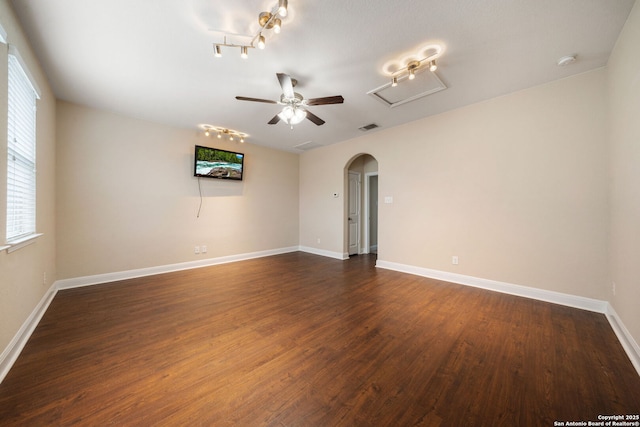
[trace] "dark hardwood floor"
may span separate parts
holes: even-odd
[[[359,256],[344,262],[300,252],[59,292],[0,388],[0,425],[43,425],[377,426],[553,426],[555,421],[598,421],[598,415],[640,414],[640,378],[622,349],[604,315],[375,268],[375,256]]]

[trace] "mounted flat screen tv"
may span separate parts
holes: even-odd
[[[225,150],[195,145],[194,176],[198,177],[237,180],[242,180],[243,176],[244,154]]]

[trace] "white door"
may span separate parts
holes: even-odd
[[[360,191],[361,177],[360,173],[349,171],[348,202],[348,251],[349,255],[359,254],[360,226],[360,204],[361,196]]]

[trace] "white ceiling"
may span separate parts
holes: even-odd
[[[196,131],[199,125],[208,124],[249,133],[248,142],[295,152],[294,146],[311,140],[314,145],[328,145],[362,135],[361,126],[376,122],[383,129],[606,65],[610,53],[635,0],[289,0],[289,12],[280,35],[268,33],[266,50],[251,49],[247,60],[239,58],[239,49],[224,48],[222,58],[213,57],[213,44],[222,42],[225,33],[231,43],[246,42],[246,38],[232,34],[256,34],[258,13],[274,8],[278,0],[45,0],[13,0],[13,6],[22,23],[59,99]],[[445,47],[437,73],[449,89],[391,109],[366,93],[390,81],[382,71],[383,63],[409,55],[432,41]],[[281,92],[275,73],[286,72],[299,81],[296,91],[309,98],[344,95],[344,104],[309,107],[327,123],[319,127],[307,120],[291,129],[284,123],[266,124],[280,109],[278,105],[237,101],[235,95],[278,100]],[[559,57],[576,53],[578,60],[566,68],[555,65]]]

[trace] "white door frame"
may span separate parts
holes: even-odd
[[[351,221],[350,217],[349,206],[351,202],[351,198],[355,196],[355,201],[357,213],[356,226],[356,240],[355,244],[356,246],[354,254],[361,254],[361,239],[362,217],[362,174],[359,172],[350,170],[348,173],[348,183],[347,187],[349,190],[347,196],[347,249],[348,255],[352,255],[351,247],[350,230]],[[351,176],[356,177],[356,194],[352,195],[350,189]]]
[[[364,188],[364,223],[363,244],[362,253],[367,255],[370,251],[370,188],[370,178],[373,176],[378,176],[378,171],[374,172],[369,172],[365,173]]]

